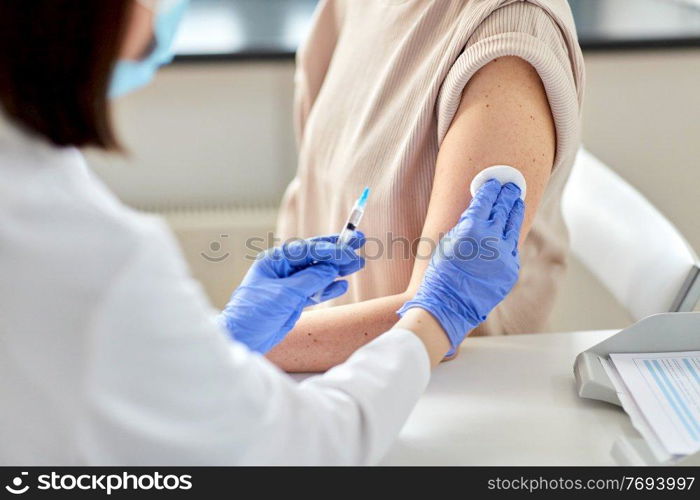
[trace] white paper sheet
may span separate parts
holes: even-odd
[[[672,455],[687,455],[700,451],[700,350],[691,352],[623,354],[611,354],[610,358],[629,394],[651,429],[668,453]]]
[[[644,439],[658,463],[663,464],[670,462],[677,457],[670,454],[666,449],[644,415],[636,402],[627,389],[618,372],[611,360],[601,357],[599,360],[606,372],[616,390],[619,399],[623,408],[628,415],[633,426],[641,435]]]

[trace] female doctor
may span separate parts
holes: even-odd
[[[518,270],[517,241],[524,210],[517,186],[488,181],[435,253],[415,298],[402,307],[395,327],[355,353],[347,362],[326,373],[297,384],[260,356],[284,338],[316,291],[326,300],[344,293],[348,284],[338,279],[364,266],[356,252],[364,242],[361,233],[347,246],[337,247],[333,237],[317,238],[272,249],[259,257],[223,312],[212,311],[199,284],[192,279],[169,231],[159,220],[131,211],[117,200],[88,169],[76,146],[117,149],[109,120],[109,96],[121,95],[147,83],[158,66],[170,61],[170,46],[186,0],[101,0],[7,0],[0,3],[0,100],[3,116],[0,133],[0,464],[349,464],[377,462],[387,450],[428,382],[430,369],[497,305],[516,282]],[[472,248],[488,241],[488,251],[475,257]]]

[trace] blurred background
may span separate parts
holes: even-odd
[[[307,31],[317,0],[194,0],[177,43],[177,62],[161,72],[152,86],[119,102],[115,119],[130,155],[120,158],[88,152],[90,164],[124,202],[136,208],[164,215],[176,232],[195,276],[203,283],[214,304],[223,305],[249,265],[245,241],[249,238],[265,239],[274,228],[278,203],[297,166],[292,119],[294,53]],[[696,250],[700,249],[699,197],[700,165],[700,0],[570,0],[587,66],[587,88],[584,109],[583,140],[586,147],[639,190],[676,225]],[[549,329],[555,331],[623,327],[631,319],[584,268],[574,259]]]

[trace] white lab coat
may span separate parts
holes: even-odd
[[[0,465],[63,464],[127,465],[132,464],[359,464],[377,462],[390,446],[429,380],[429,360],[420,339],[407,330],[392,330],[358,351],[347,363],[298,384],[262,357],[231,340],[213,321],[215,314],[198,283],[191,278],[170,232],[160,220],[128,210],[94,177],[75,148],[58,149],[0,122]]]

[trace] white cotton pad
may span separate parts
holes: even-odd
[[[526,182],[524,177],[521,172],[512,166],[504,165],[496,165],[487,168],[478,173],[474,178],[470,187],[471,195],[474,196],[481,186],[491,179],[496,179],[503,185],[511,181],[520,188],[521,192],[520,198],[524,201],[526,196]]]

